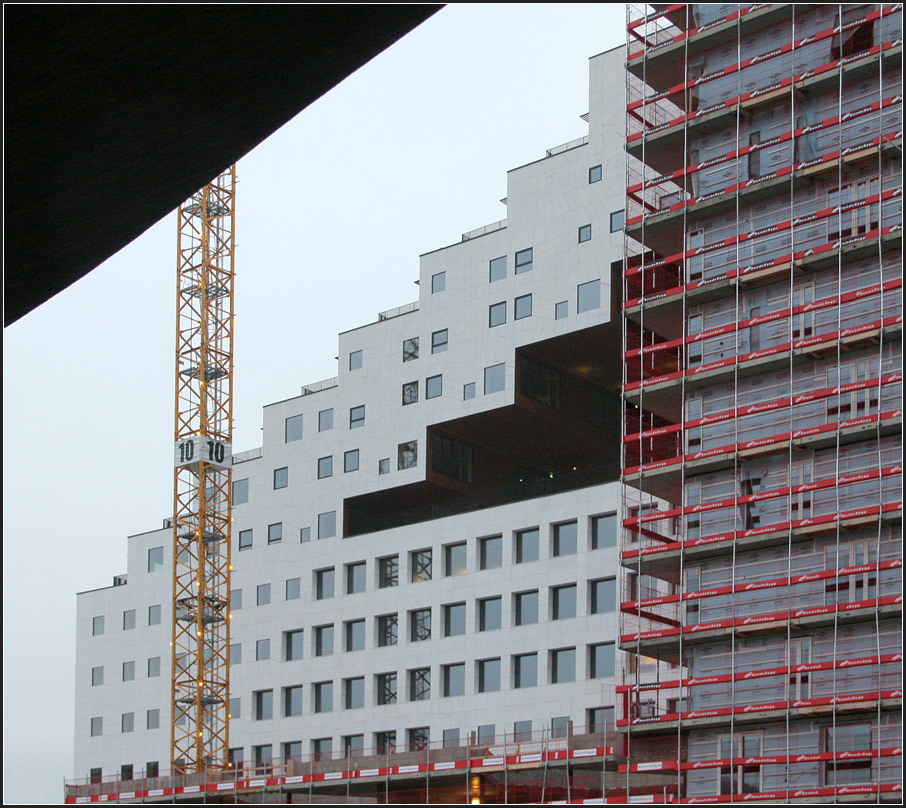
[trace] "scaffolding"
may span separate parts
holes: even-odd
[[[348,748],[341,751],[270,758],[264,749],[254,761],[237,761],[229,770],[189,773],[179,771],[138,773],[126,781],[122,776],[100,777],[66,782],[65,804],[105,801],[167,802],[203,800],[207,802],[386,803],[472,802],[513,803],[564,801],[624,802],[617,779],[617,768],[624,759],[621,737],[607,720],[599,726],[515,733],[482,737],[473,732],[468,741],[461,744],[421,743],[399,746],[389,741],[379,748]]]
[[[627,795],[657,784],[675,802],[729,802],[755,799],[900,801],[902,788],[902,368],[902,5],[669,5],[627,6],[627,151],[624,289],[624,423],[621,647],[630,654],[618,727],[627,733],[628,762],[619,766]]]

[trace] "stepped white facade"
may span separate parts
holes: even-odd
[[[302,395],[264,407],[263,447],[234,457],[230,744],[234,761],[304,760],[437,743],[442,746],[570,732],[614,720],[617,657],[620,337],[618,273],[622,265],[624,49],[591,58],[588,134],[508,173],[507,218],[421,257],[418,302],[381,315],[378,321],[339,335],[339,377],[302,388]],[[165,527],[129,537],[127,573],[112,586],[78,595],[75,778],[154,777],[170,769],[171,528]]]

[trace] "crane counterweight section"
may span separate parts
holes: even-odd
[[[234,223],[235,165],[202,188],[181,206],[178,213],[178,237],[174,476],[172,642],[171,653],[171,764],[174,774],[229,768],[229,626],[232,442]]]

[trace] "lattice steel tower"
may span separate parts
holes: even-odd
[[[233,290],[235,165],[207,184],[180,207],[178,217],[178,261],[173,549],[171,761],[173,773],[228,767],[229,621],[231,504]]]

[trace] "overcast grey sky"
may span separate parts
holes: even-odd
[[[545,149],[586,134],[580,115],[588,110],[587,58],[624,42],[624,6],[613,4],[462,4],[447,7],[282,128],[238,164],[234,451],[260,446],[261,406],[299,394],[300,385],[336,375],[337,333],[376,320],[376,313],[417,299],[418,254],[458,241],[462,233],[505,217],[506,170],[543,157]],[[126,567],[126,536],[158,527],[171,510],[176,239],[176,217],[172,213],[81,281],[4,331],[4,802],[61,802],[63,779],[86,774],[72,771],[75,592],[106,586]]]

